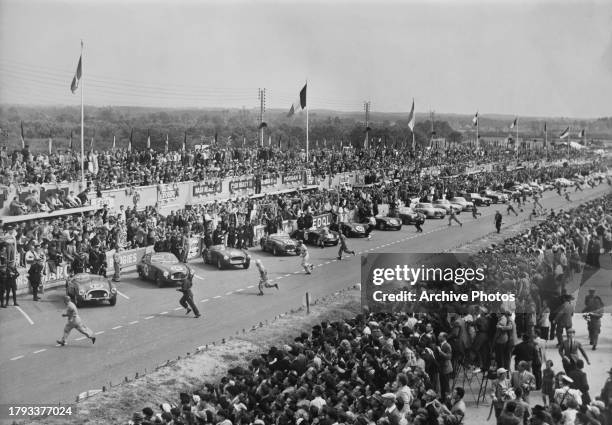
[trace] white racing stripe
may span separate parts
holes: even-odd
[[[26,319],[30,324],[30,325],[34,325],[34,323],[31,318],[27,315],[27,313],[20,308],[22,307],[16,306],[15,306]]]

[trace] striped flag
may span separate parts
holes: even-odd
[[[478,124],[479,114],[477,111],[475,115],[473,118],[472,123],[473,121],[473,126],[477,126]]]
[[[510,129],[512,129],[516,127],[518,123],[518,116],[517,119],[516,117],[510,126]]]
[[[414,98],[412,104],[412,105],[408,118],[408,126],[412,132],[413,130],[414,132],[415,119],[414,108],[415,110]]]
[[[287,115],[289,117],[295,114],[298,109],[299,109],[303,110],[306,106],[307,96],[307,84],[305,84],[305,85],[300,91],[298,100],[292,104],[289,111]]]
[[[25,139],[24,132],[23,121],[21,121],[21,139],[22,149],[26,148],[25,147]]]
[[[73,94],[75,93],[78,88],[79,83],[82,76],[82,53],[81,55],[78,62],[77,68],[70,87]],[[83,46],[83,42],[81,42],[81,49]]]
[[[570,133],[570,127],[568,126],[559,136],[560,139],[564,139],[568,137],[569,137]]]

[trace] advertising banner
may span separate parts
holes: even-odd
[[[46,274],[43,274],[42,279],[43,287],[47,288],[53,286],[58,286],[58,282],[65,282],[68,275],[68,264],[62,264],[57,266],[56,271],[52,274],[46,266]],[[18,290],[26,288],[29,288],[28,273],[28,268],[18,268],[19,275],[17,278],[17,286]]]
[[[120,263],[122,269],[129,267],[135,266],[142,258],[146,253],[153,251],[153,247],[151,246],[144,248],[139,248],[122,251],[120,253]],[[115,251],[111,250],[112,251],[107,252],[107,258],[108,268],[110,271],[113,267],[113,255]]]
[[[176,199],[179,195],[179,192],[178,187],[176,187],[172,185],[163,185],[163,184],[158,186],[158,200],[163,201],[167,201]]]
[[[196,258],[200,256],[202,239],[199,235],[198,237],[194,237],[190,238],[189,245],[189,250],[187,258],[192,259]]]
[[[276,175],[272,174],[265,174],[260,176],[260,186],[263,187],[267,187],[276,185],[277,181]]]
[[[294,173],[289,173],[282,176],[282,183],[288,185],[299,185],[303,184],[304,180],[304,176],[302,172],[292,172]]]
[[[207,181],[193,182],[192,192],[193,196],[204,196],[222,192],[222,180],[209,180]]]
[[[332,224],[332,217],[331,213],[327,213],[325,214],[324,214],[313,216],[313,226],[317,228],[328,226]]]
[[[254,189],[254,180],[253,176],[249,176],[245,177],[231,180],[229,183],[229,189],[231,193],[247,189]]]

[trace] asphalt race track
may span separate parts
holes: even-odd
[[[203,316],[197,320],[191,313],[188,317],[178,303],[181,294],[171,287],[157,288],[154,283],[139,280],[135,272],[126,273],[118,287],[121,294],[115,307],[105,305],[85,307],[79,310],[83,321],[98,334],[95,345],[73,330],[66,347],[59,347],[55,342],[61,335],[66,320],[61,315],[64,309],[61,289],[46,292],[41,302],[33,302],[30,296],[19,298],[21,311],[14,307],[0,310],[0,383],[0,403],[72,403],[79,392],[101,388],[111,382],[116,385],[126,376],[133,378],[136,371],[151,370],[166,360],[194,351],[196,347],[220,340],[303,304],[306,291],[314,298],[327,295],[357,283],[360,279],[359,255],[346,257],[340,262],[336,261],[337,249],[309,247],[312,263],[316,266],[312,275],[308,276],[299,268],[299,257],[274,257],[256,248],[249,250],[254,259],[261,258],[271,278],[281,289],[267,289],[264,297],[256,297],[258,277],[256,268],[219,271],[197,259],[190,263],[195,269],[194,296]],[[371,241],[363,239],[348,239],[348,246],[359,254],[371,252],[439,252],[462,244],[494,231],[493,216],[497,208],[493,206],[478,209],[483,215],[477,220],[472,219],[471,213],[462,213],[457,217],[464,223],[462,229],[456,224],[449,228],[446,220],[427,220],[423,234],[416,234],[414,226],[404,226],[401,231],[375,231]],[[543,202],[545,208],[567,208],[577,204],[578,200],[609,192],[611,187],[604,183],[596,188],[577,193],[570,189],[571,205],[554,192],[545,192]],[[507,215],[504,206],[498,208],[504,215],[504,226],[528,218],[528,209],[517,217]]]

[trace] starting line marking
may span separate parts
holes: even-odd
[[[104,333],[106,331],[98,331],[100,332],[96,332],[95,335],[99,335]]]
[[[205,302],[208,302],[210,300],[208,299],[203,299],[199,301],[203,303]]]
[[[75,339],[77,341],[83,340],[86,338],[83,336]]]
[[[35,351],[34,350],[33,354],[37,354],[45,351],[48,349],[43,349]]]
[[[120,326],[116,326],[112,328],[112,330],[116,330],[121,328],[124,326],[118,325]]]
[[[161,315],[169,314],[168,313],[168,311],[164,311],[162,312],[158,313]]]
[[[184,308],[180,307],[176,307],[178,308],[174,308],[174,311],[182,310]]]
[[[213,299],[217,299],[222,297],[220,295],[219,294],[218,296],[214,296]]]
[[[117,290],[117,293],[124,298],[129,300],[130,298],[130,297]]]
[[[30,324],[30,325],[34,325],[34,323],[31,318],[27,315],[27,313],[20,308],[22,307],[16,306],[15,306],[26,319]]]
[[[245,289],[238,289],[234,292],[241,292]]]
[[[128,323],[131,325],[133,325],[139,323],[139,321],[133,321]]]
[[[18,360],[24,357],[23,355],[19,355],[21,356],[17,356],[10,359],[11,361]]]
[[[254,287],[256,285],[251,285],[246,287],[249,288],[249,289]]]
[[[228,296],[226,295],[230,295],[234,292],[232,291],[228,291],[230,292],[226,292],[225,295]]]
[[[148,320],[155,318],[154,317],[154,316],[148,316],[143,319]]]

